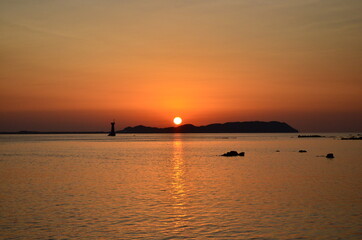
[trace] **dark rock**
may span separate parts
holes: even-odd
[[[230,151],[228,152],[223,154],[222,156],[229,156],[227,157],[232,156],[238,156],[238,153],[235,151]]]
[[[236,156],[245,156],[245,152],[241,152],[239,153],[236,151],[230,151],[221,155],[222,156],[227,156],[225,157]]]
[[[320,138],[325,136],[317,135],[298,135],[298,138]]]
[[[326,156],[326,158],[334,158],[334,157],[333,153],[328,153]]]
[[[355,136],[351,136],[353,137],[342,137],[341,140],[362,140],[362,137],[361,136],[357,137]]]
[[[308,151],[305,150],[299,150],[300,153],[304,153]]]

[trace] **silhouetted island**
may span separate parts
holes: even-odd
[[[176,127],[160,128],[143,126],[141,125],[133,127],[127,127],[122,130],[116,132],[119,133],[295,133],[299,131],[286,124],[288,123],[273,121],[269,122],[255,121],[250,121],[248,122],[237,122],[217,123],[204,126],[195,126],[191,124],[187,124]]]

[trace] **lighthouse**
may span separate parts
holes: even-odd
[[[115,127],[114,129],[115,121],[114,121],[112,122],[111,123],[111,130],[109,134],[107,135],[110,136],[116,136]]]

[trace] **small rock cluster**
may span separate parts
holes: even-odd
[[[222,156],[228,157],[239,156],[245,156],[245,152],[241,152],[239,153],[236,151],[230,151],[221,155]],[[332,153],[328,153],[325,157],[330,159],[334,158],[334,154]],[[300,153],[304,153],[308,151],[305,150],[299,150]],[[277,152],[280,152],[278,149]]]

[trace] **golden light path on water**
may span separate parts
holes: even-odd
[[[172,177],[172,183],[171,187],[172,191],[173,207],[175,218],[173,222],[175,226],[175,229],[181,229],[187,225],[187,199],[185,181],[185,163],[183,157],[183,143],[178,139],[176,134],[173,143],[173,153],[172,164],[173,168]]]

